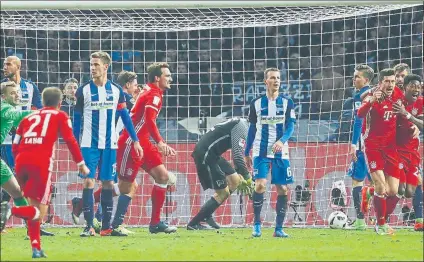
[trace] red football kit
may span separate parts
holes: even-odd
[[[399,162],[399,158],[396,146],[396,127],[397,115],[393,113],[393,96],[387,97],[381,102],[376,101],[371,104],[368,99],[373,95],[369,95],[364,101],[358,111],[358,116],[362,118],[366,118],[365,125],[366,128],[363,136],[364,138],[365,154],[370,174],[378,170],[383,170],[385,175],[388,175],[400,179]]]
[[[17,130],[12,149],[15,156],[15,165],[16,177],[23,191],[25,197],[37,200],[43,204],[48,204],[50,200],[51,188],[51,176],[53,169],[54,147],[60,133],[66,143],[75,162],[79,165],[83,163],[83,158],[78,143],[73,135],[71,121],[66,113],[55,108],[51,107],[45,107],[36,111],[22,120]]]
[[[420,175],[421,169],[420,165],[421,161],[421,157],[419,151],[419,138],[412,138],[413,131],[411,128],[413,124],[403,116],[398,117],[397,130],[396,141],[397,139],[397,147],[399,155],[402,170],[401,171],[401,180],[400,182],[409,184],[414,186],[418,186],[418,176]],[[408,103],[405,98],[404,104],[406,111],[415,117],[423,115],[423,97],[419,96],[416,101],[412,103]]]
[[[149,83],[143,89],[131,111],[131,118],[141,146],[143,150],[144,155],[143,159],[139,159],[136,154],[133,147],[132,141],[127,130],[124,130],[118,141],[117,160],[117,169],[119,178],[130,182],[134,181],[141,166],[147,173],[153,168],[162,164],[162,156],[155,145],[150,142],[150,137],[152,137],[156,143],[163,141],[156,124],[156,120],[162,106],[163,91],[153,84]]]

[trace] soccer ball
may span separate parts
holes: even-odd
[[[170,171],[168,171],[168,178],[169,176],[168,185],[171,186],[172,186],[176,184],[177,178],[175,174],[176,173],[174,173]]]
[[[344,213],[340,211],[335,211],[331,213],[328,219],[328,223],[330,228],[335,229],[341,229],[345,227],[348,221],[347,215]]]

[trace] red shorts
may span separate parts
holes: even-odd
[[[143,159],[138,159],[135,154],[133,143],[127,144],[125,139],[119,139],[118,143],[117,158],[117,170],[119,179],[126,181],[133,182],[138,173],[141,166],[147,173],[153,168],[158,166],[162,164],[162,156],[155,145],[154,145],[149,141],[141,140],[140,144],[143,149]]]
[[[402,177],[400,181],[401,183],[405,183],[413,186],[417,186],[419,182],[419,177],[421,173],[420,163],[421,161],[419,152],[415,151],[408,151],[398,150],[400,162],[401,172],[401,177]]]
[[[382,148],[376,149],[365,147],[365,152],[366,160],[370,174],[378,170],[382,170],[386,176],[390,176],[401,180],[399,157],[397,150],[394,148]]]
[[[38,161],[34,160],[34,156],[26,156],[21,154],[16,157],[15,166],[16,178],[22,190],[25,197],[39,201],[41,204],[48,205],[50,201],[52,189],[51,177],[52,173],[51,171],[53,166],[53,162],[52,158],[47,161]]]

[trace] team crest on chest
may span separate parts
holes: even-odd
[[[374,169],[378,166],[377,165],[375,161],[373,161],[370,163],[370,167],[373,169]]]
[[[417,116],[418,110],[417,108],[412,108],[411,114],[415,116],[416,114]]]

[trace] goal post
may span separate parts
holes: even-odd
[[[0,45],[2,58],[16,54],[22,61],[22,76],[36,83],[42,89],[47,86],[62,86],[65,80],[72,77],[83,83],[89,79],[89,54],[99,50],[108,52],[112,58],[110,79],[115,80],[121,69],[137,72],[139,84],[146,81],[145,68],[154,61],[165,61],[169,63],[173,78],[172,88],[164,94],[164,105],[157,121],[162,137],[177,150],[177,157],[164,158],[166,168],[177,175],[177,185],[170,189],[167,205],[162,214],[171,224],[185,225],[214,192],[210,190],[203,191],[197,177],[191,153],[200,136],[215,124],[231,117],[247,117],[250,100],[264,92],[263,72],[268,66],[281,69],[281,92],[292,98],[296,106],[297,125],[289,146],[294,183],[291,187],[286,225],[316,227],[326,225],[326,218],[336,208],[342,208],[353,220],[355,216],[351,194],[351,179],[345,175],[351,161],[349,154],[352,125],[352,76],[355,65],[365,63],[374,68],[375,72],[402,62],[408,63],[414,73],[423,74],[422,2],[414,1],[357,1],[178,1],[102,1],[1,1],[1,36]],[[77,176],[77,170],[65,145],[57,144],[53,180],[56,190],[52,204],[50,224],[60,226],[72,226],[71,199],[82,195],[82,181]],[[139,186],[129,209],[124,223],[131,226],[146,226],[150,219],[152,179],[143,172],[137,179]],[[245,226],[252,224],[253,212],[251,201],[234,193],[215,213],[216,221],[224,226]],[[273,225],[275,217],[276,192],[269,184],[262,213],[265,225]],[[403,226],[407,222],[401,210],[404,205],[411,209],[411,200],[401,200],[391,219],[393,226]],[[339,199],[331,201],[336,189],[340,189]],[[10,223],[22,225],[22,220],[14,219]],[[344,205],[336,206],[341,198]],[[230,152],[224,156],[230,160]]]

